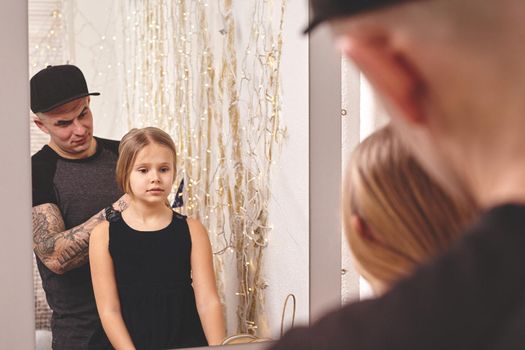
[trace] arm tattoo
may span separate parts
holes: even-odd
[[[33,243],[35,253],[46,266],[54,266],[54,271],[65,272],[85,264],[88,260],[88,251],[89,237],[92,229],[105,219],[101,211],[81,225],[65,230],[65,226],[60,211],[56,205],[52,204],[45,204],[33,208]]]
[[[33,207],[32,223],[33,221],[33,241],[35,254],[44,261],[46,257],[54,253],[57,238],[56,233],[64,230],[64,223],[60,211],[56,205],[45,205],[41,206]]]
[[[88,249],[89,239],[87,238],[80,238],[77,240],[73,240],[71,245],[63,250],[61,254],[58,257],[58,261],[61,266],[65,266],[69,264],[79,265],[88,260],[82,257],[87,257],[88,253]]]

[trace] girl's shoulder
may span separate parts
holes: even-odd
[[[90,238],[94,237],[92,236],[95,235],[103,235],[103,234],[108,232],[109,228],[109,222],[106,220],[105,220],[101,222],[96,226],[95,226],[91,232]]]
[[[172,209],[173,211],[173,218],[176,220],[191,220],[193,219],[189,219],[187,216],[177,212],[178,211],[176,211]]]
[[[190,235],[193,238],[206,237],[207,239],[208,235],[208,234],[206,229],[202,223],[197,219],[191,218],[186,218],[187,224],[189,229]]]
[[[101,242],[107,242],[109,237],[109,222],[105,220],[100,223],[91,230],[89,241],[90,239],[90,246],[92,243]]]

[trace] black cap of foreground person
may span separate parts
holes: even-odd
[[[313,9],[313,18],[305,30],[305,33],[312,31],[316,26],[325,21],[331,19],[348,16],[364,12],[386,6],[409,1],[418,1],[416,0],[310,0],[312,11]]]

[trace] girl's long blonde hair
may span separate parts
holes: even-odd
[[[476,216],[477,208],[472,199],[466,193],[456,194],[452,197],[429,177],[393,132],[390,126],[386,126],[365,139],[356,149],[345,175],[343,197],[343,207],[344,227],[352,253],[366,273],[388,286],[410,273],[418,265],[429,260],[447,249],[458,238],[463,228]],[[371,235],[367,238],[355,230],[351,223],[352,216],[357,216],[364,227]]]

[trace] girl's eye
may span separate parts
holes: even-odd
[[[141,173],[146,173],[147,171],[147,169],[143,168],[137,170]]]
[[[167,172],[171,169],[168,168],[161,168],[161,172]]]

